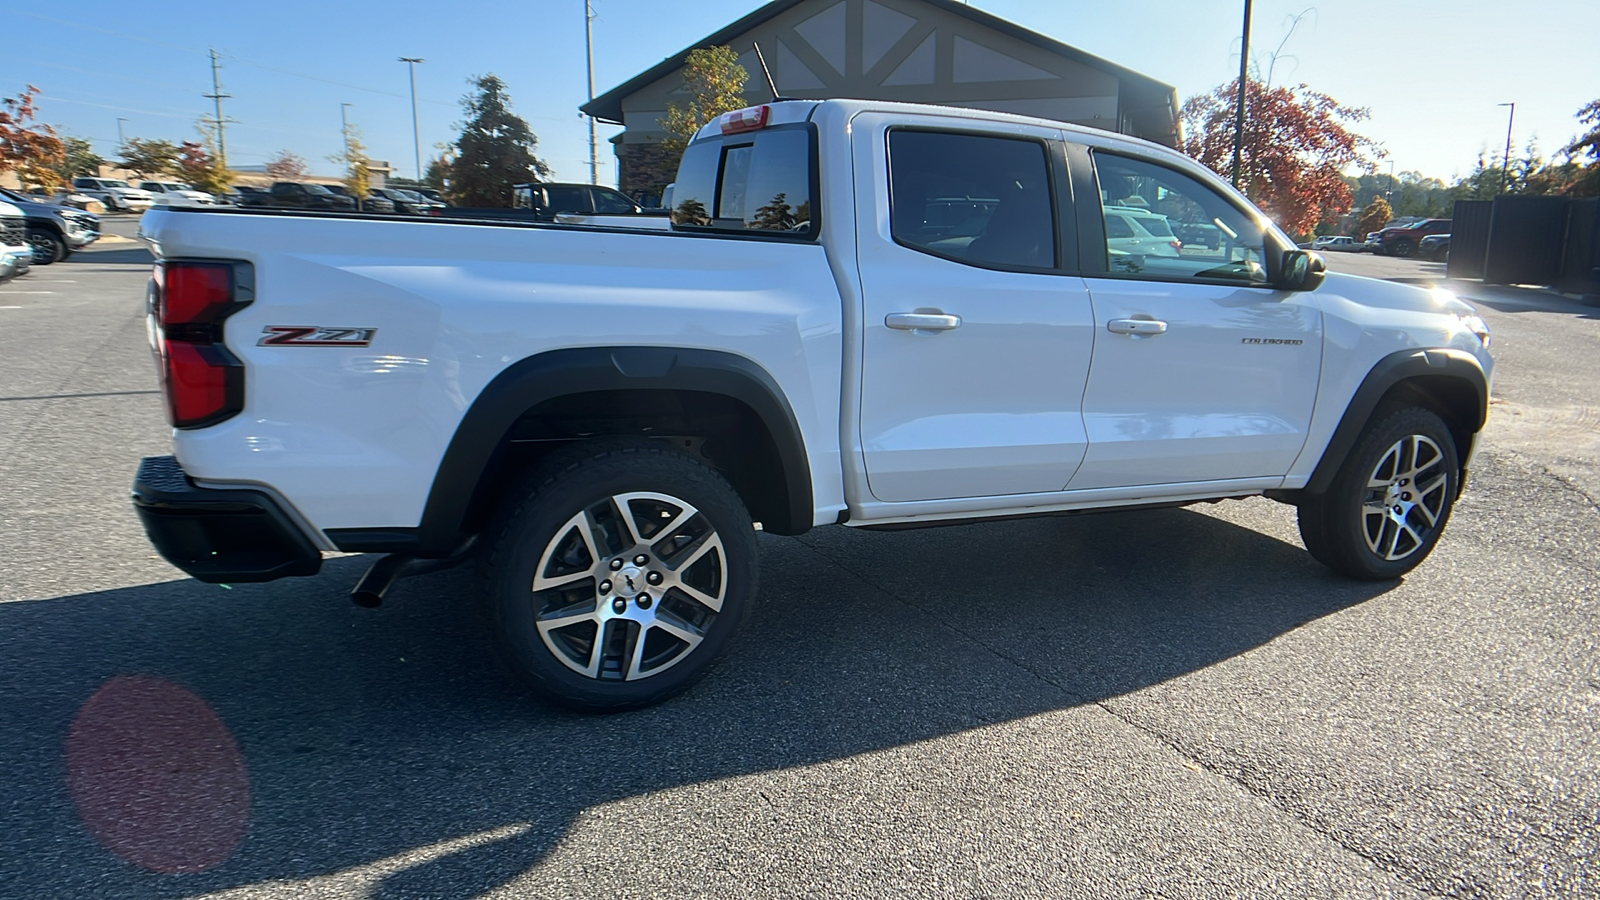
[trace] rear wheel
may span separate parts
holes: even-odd
[[[752,522],[740,498],[719,473],[693,458],[652,441],[581,445],[546,462],[532,480],[521,505],[504,520],[485,570],[496,641],[510,667],[545,700],[576,709],[599,712],[627,710],[653,704],[684,690],[702,678],[727,648],[756,591],[756,549]]]
[[[1414,254],[1414,245],[1408,240],[1397,240],[1388,245],[1388,253],[1393,256],[1400,257],[1408,257]]]
[[[1453,438],[1442,420],[1435,413],[1417,406],[1390,411],[1370,424],[1325,494],[1304,498],[1299,507],[1299,524],[1303,541],[1312,556],[1338,573],[1361,580],[1388,580],[1402,576],[1420,564],[1433,549],[1448,521],[1457,491],[1460,468]]]

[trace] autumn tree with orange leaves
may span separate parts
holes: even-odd
[[[40,89],[29,84],[20,96],[0,99],[0,172],[15,170],[23,182],[51,189],[58,187],[62,182],[54,167],[61,165],[65,158],[65,145],[48,124],[30,124],[37,116],[35,98]]]
[[[1375,142],[1351,130],[1350,125],[1368,118],[1368,110],[1345,106],[1305,85],[1274,87],[1251,78],[1248,82],[1240,188],[1290,235],[1307,236],[1320,223],[1334,221],[1352,208],[1353,195],[1342,176],[1348,168],[1373,171],[1379,150]],[[1238,80],[1191,98],[1181,107],[1186,153],[1226,178],[1231,176]]]

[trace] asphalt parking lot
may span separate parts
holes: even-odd
[[[953,897],[1595,897],[1600,892],[1600,407],[1600,311],[1547,293],[1453,284],[1491,323],[1499,365],[1491,422],[1468,489],[1434,557],[1401,583],[1370,585],[1338,580],[1303,553],[1290,508],[1260,499],[1200,507],[885,533],[822,529],[798,539],[762,537],[762,602],[728,661],[695,691],[652,710],[612,717],[577,716],[536,706],[492,665],[463,570],[403,581],[380,611],[356,609],[345,598],[364,561],[334,558],[317,578],[223,588],[191,581],[153,555],[126,498],[139,456],[169,452],[140,310],[149,255],[127,242],[102,247],[0,287],[0,787],[0,897],[948,896]],[[127,790],[133,734],[170,742],[172,779],[194,774],[181,801],[127,805],[145,818],[109,820],[98,792]],[[1409,260],[1333,257],[1333,268],[1417,282],[1442,279],[1442,266]],[[206,705],[182,714],[161,702],[175,684]],[[121,719],[90,700],[114,695],[135,699]],[[111,218],[110,229],[131,235],[133,219]]]

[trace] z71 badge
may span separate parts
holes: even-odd
[[[264,330],[265,336],[258,342],[258,346],[310,346],[365,347],[370,345],[376,333],[377,328],[345,328],[310,326],[266,326]]]

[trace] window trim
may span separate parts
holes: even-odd
[[[1267,280],[1261,283],[1245,283],[1229,279],[1113,272],[1109,268],[1107,239],[1103,221],[1104,209],[1099,184],[1099,173],[1095,157],[1101,154],[1157,167],[1186,179],[1213,193],[1242,215],[1254,222],[1257,217],[1256,211],[1240,204],[1236,198],[1207,184],[1161,160],[1134,152],[1125,152],[1120,149],[1070,143],[1067,155],[1081,157],[1081,162],[1074,170],[1086,169],[1082,195],[1093,200],[1079,205],[1080,248],[1085,262],[1083,276],[1129,281],[1217,286],[1254,290],[1281,291],[1277,284],[1282,254],[1286,251],[1271,228],[1262,227],[1264,261]]]
[[[671,220],[672,210],[668,210],[669,233],[721,237],[730,237],[790,243],[820,243],[822,234],[824,207],[821,190],[818,129],[815,123],[806,121],[768,127],[757,131],[715,136],[691,143],[691,147],[714,143],[720,144],[716,175],[712,185],[712,209],[719,205],[726,154],[721,148],[728,142],[738,145],[754,144],[761,135],[796,130],[804,131],[808,137],[809,194],[811,207],[810,230],[804,234],[753,229],[735,229],[710,226],[682,226]],[[678,200],[678,192],[674,192],[674,200]]]
[[[884,132],[884,149],[887,210],[889,214],[889,236],[895,244],[915,252],[974,268],[1027,274],[1080,275],[1077,228],[1072,215],[1075,192],[1071,166],[1067,160],[1063,140],[1036,135],[956,126],[909,124],[889,126]],[[1031,142],[1043,147],[1051,197],[1052,226],[1055,238],[1055,264],[1047,267],[1021,266],[975,261],[902,240],[893,229],[893,155],[891,147],[893,135],[899,132],[923,133]]]

